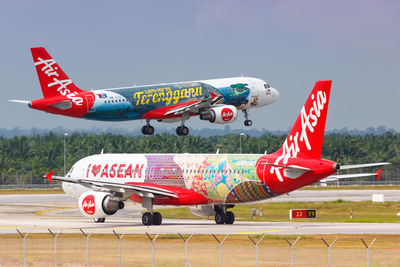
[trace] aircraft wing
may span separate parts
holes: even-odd
[[[221,95],[216,95],[210,92],[211,96],[211,97],[206,98],[187,105],[181,106],[168,110],[165,114],[165,116],[173,114],[174,115],[182,114],[182,113],[186,112],[195,113],[199,113],[199,109],[200,110],[211,107],[213,105],[223,98],[223,96]]]
[[[154,197],[154,195],[166,196],[175,198],[179,198],[174,192],[155,186],[150,186],[134,184],[123,184],[108,182],[99,181],[95,181],[87,179],[71,179],[61,176],[53,176],[54,171],[52,171],[45,176],[48,179],[50,183],[54,180],[60,181],[64,182],[75,183],[95,188],[104,188],[116,192],[130,191],[134,194],[141,196],[145,195],[150,197]]]

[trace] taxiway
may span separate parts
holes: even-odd
[[[82,216],[78,209],[76,200],[66,194],[20,194],[16,195],[0,195],[0,234],[16,233],[16,229],[26,232],[47,233],[49,228],[54,231],[61,231],[65,233],[80,232],[79,228],[91,232],[112,233],[112,229],[118,232],[134,233],[189,234],[261,234],[261,233],[291,235],[318,234],[400,234],[400,223],[329,223],[307,222],[250,222],[236,221],[234,225],[216,225],[213,219],[208,220],[164,219],[162,226],[143,226],[141,222],[141,213],[143,209],[139,204],[128,203],[125,209],[118,212],[113,216],[107,217],[105,223],[98,224]],[[371,195],[376,193],[384,194],[386,201],[400,201],[400,190],[374,190],[310,191],[300,190],[293,193],[272,199],[271,202],[282,201],[331,201],[339,199],[355,201],[371,200]]]

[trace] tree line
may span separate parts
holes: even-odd
[[[152,136],[142,136],[128,137],[120,135],[104,134],[85,134],[75,133],[66,137],[67,163],[67,170],[78,160],[86,156],[100,153],[103,149],[104,153],[215,153],[219,148],[219,153],[240,153],[240,138],[242,142],[242,153],[260,154],[276,152],[284,141],[287,135],[265,134],[258,137],[242,136],[235,134],[230,134],[219,136],[202,137],[198,136],[189,136],[183,137],[167,134],[160,134]],[[3,179],[5,184],[15,183],[17,175],[20,183],[45,183],[43,175],[53,170],[61,176],[64,172],[64,136],[53,132],[42,135],[24,136],[9,138],[0,137],[0,185]],[[400,169],[400,134],[391,132],[380,135],[353,135],[332,133],[325,136],[322,154],[323,158],[338,161],[342,164],[348,164],[387,161],[393,163],[385,169],[392,170]]]

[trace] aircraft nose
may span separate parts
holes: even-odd
[[[280,95],[277,89],[273,88],[270,88],[270,89],[275,101],[279,98]]]

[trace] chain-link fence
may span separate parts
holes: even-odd
[[[203,235],[183,234],[134,234],[121,230],[115,230],[93,231],[80,229],[79,231],[48,229],[48,233],[36,233],[31,230],[17,229],[16,234],[6,234],[0,235],[0,266],[7,266],[178,266],[400,266],[400,235],[393,235],[376,237],[368,235],[363,236],[349,235],[334,236],[330,235],[324,236],[313,235],[309,236],[288,236],[261,234]]]

